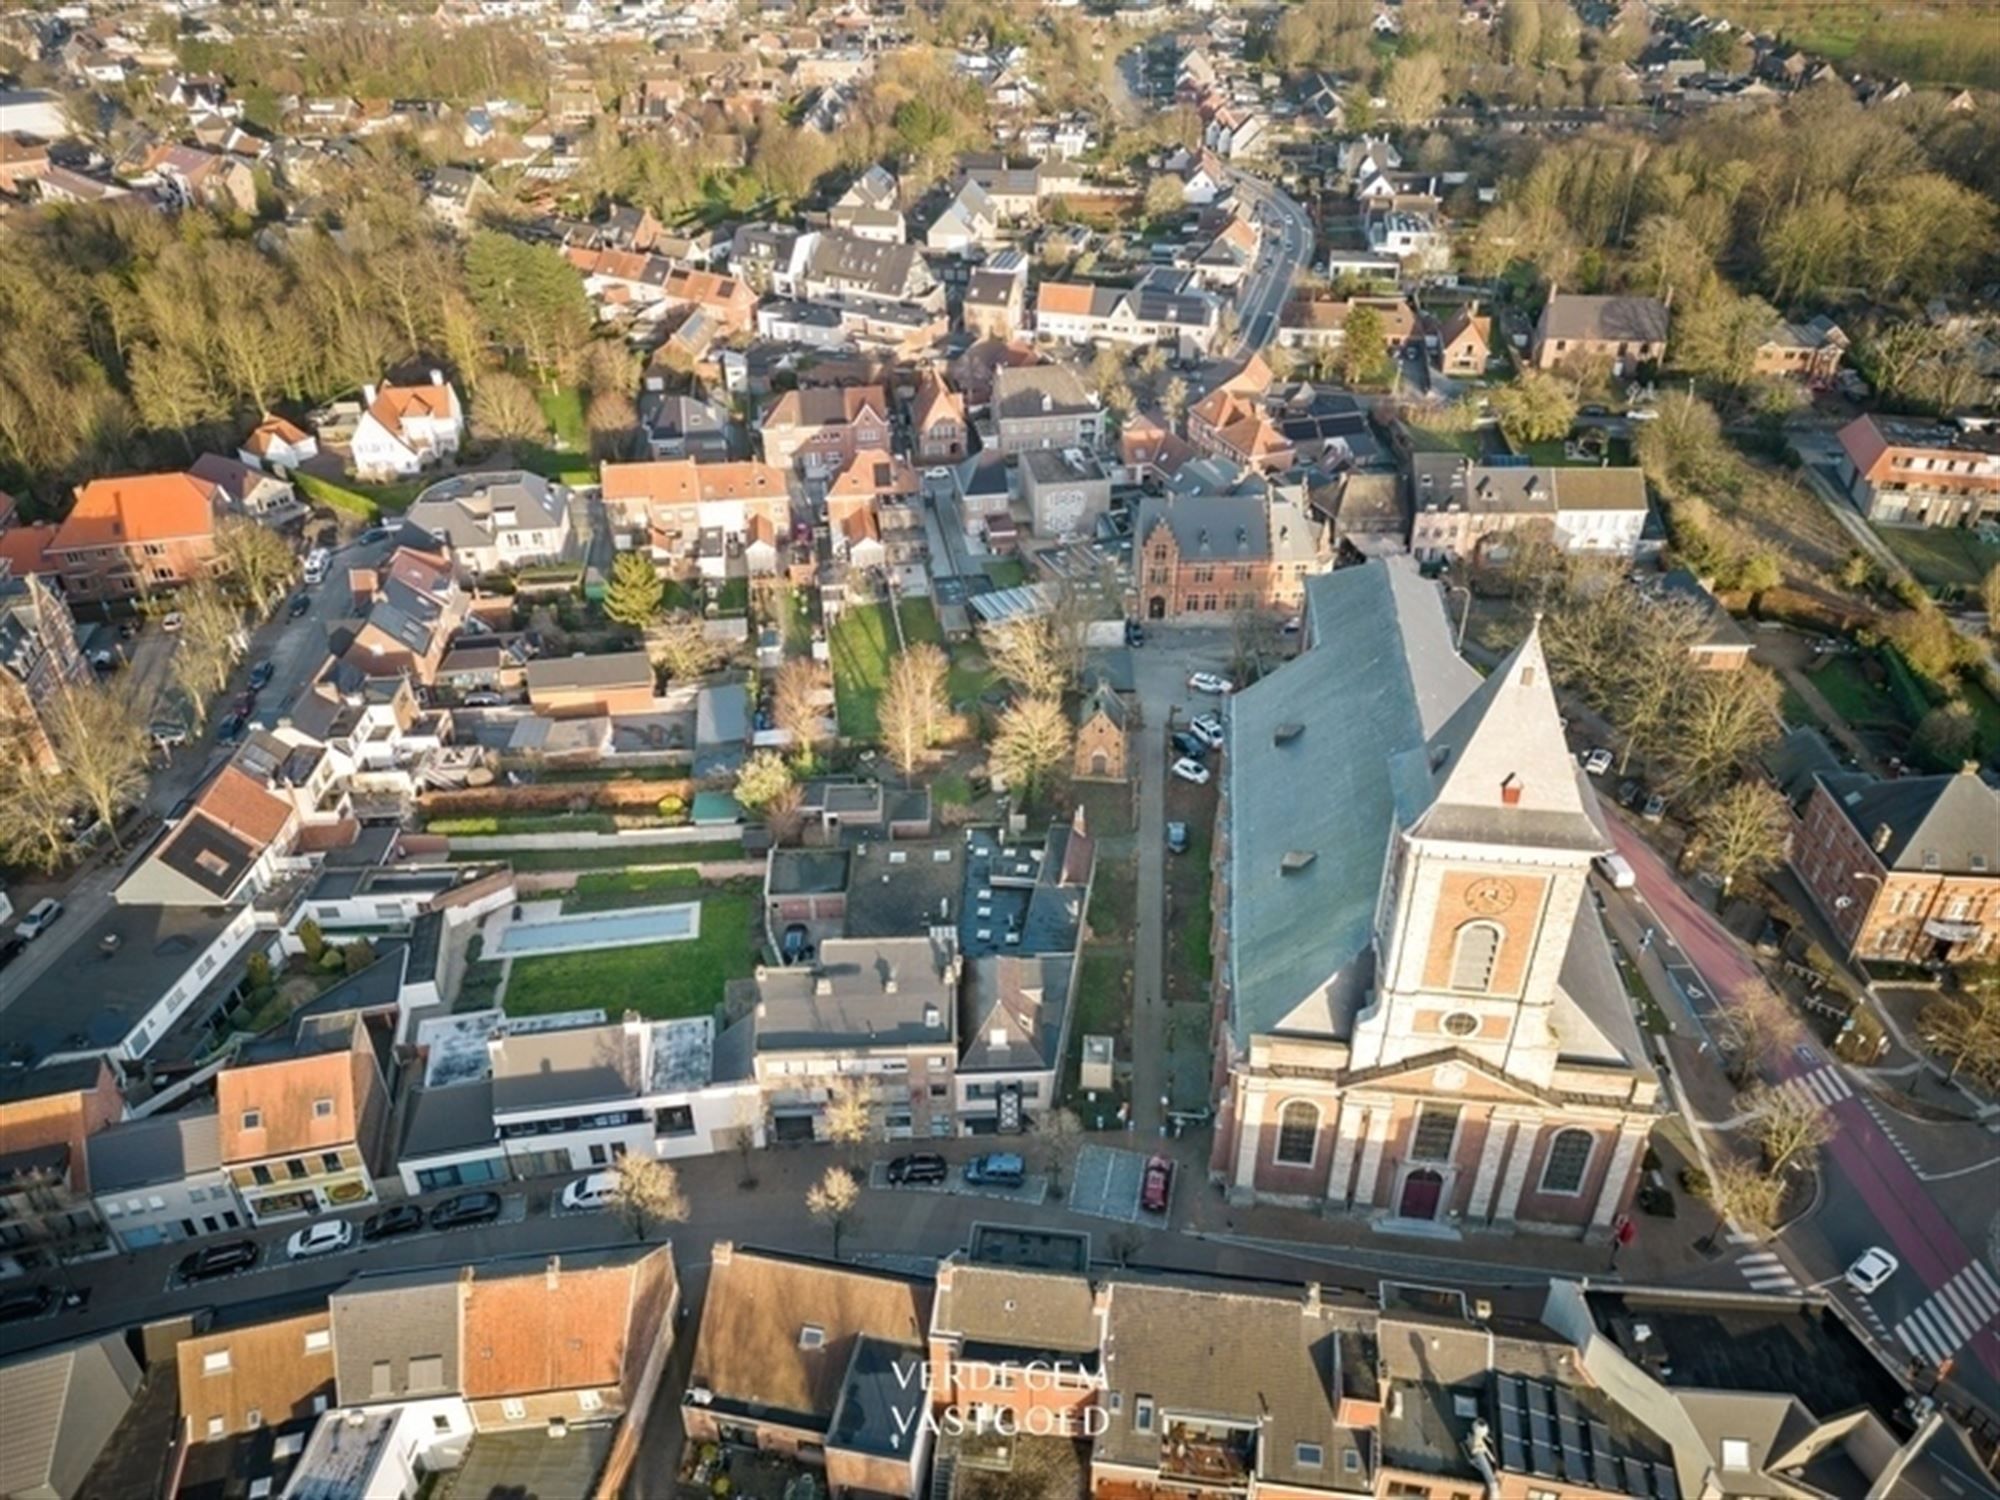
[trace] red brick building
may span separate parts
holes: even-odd
[[[858,452],[891,447],[891,427],[887,397],[880,386],[802,388],[782,394],[766,412],[761,424],[765,462],[779,468],[799,467],[809,478],[825,478],[849,466]]]
[[[2000,793],[1969,769],[1950,775],[1882,781],[1855,773],[1817,777],[1794,833],[1790,863],[1854,958],[1893,963],[1961,963],[2000,958]]]
[[[62,577],[65,593],[73,600],[119,600],[158,590],[171,590],[201,575],[214,557],[216,508],[220,498],[217,487],[183,472],[103,478],[77,488],[74,505],[45,547],[45,561]]]

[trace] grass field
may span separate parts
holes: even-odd
[[[582,393],[575,387],[564,387],[554,392],[542,391],[538,396],[540,406],[560,446],[571,451],[582,451],[588,447],[588,435],[586,431]]]
[[[996,588],[1003,589],[1024,585],[1028,580],[1028,571],[1024,563],[1015,558],[1003,558],[987,562],[985,566],[986,574]]]
[[[1136,869],[1128,859],[1100,858],[1097,863],[1087,919],[1093,938],[1104,941],[1130,941],[1136,923]]]
[[[564,902],[565,911],[575,912],[612,910],[629,906],[686,900],[688,890],[700,888],[703,883],[697,870],[687,867],[670,867],[656,870],[626,870],[585,874],[579,877],[571,894]]]
[[[707,1015],[722,1001],[726,981],[750,976],[757,961],[752,932],[758,902],[748,894],[717,892],[701,897],[701,936],[691,941],[514,959],[504,998],[509,1014],[526,1015],[599,1007],[614,1016],[628,1008],[651,1020]]]
[[[633,845],[629,847],[507,851],[504,855],[483,854],[454,856],[455,863],[488,863],[503,860],[518,871],[535,872],[558,871],[624,870],[639,866],[687,869],[700,862],[740,861],[746,857],[740,841],[695,844]]]
[[[612,832],[616,826],[610,813],[545,813],[519,812],[439,818],[432,820],[426,825],[426,832],[448,836],[465,837],[574,832]]]
[[[1970,530],[1951,528],[1880,527],[1876,533],[1890,549],[1928,588],[1975,588],[1989,570],[2000,563],[2000,545],[1983,541]]]
[[[889,660],[899,645],[885,604],[876,604],[847,609],[831,632],[830,647],[840,734],[847,739],[872,740],[879,736],[878,702],[886,681]],[[898,603],[898,616],[904,638],[912,644],[926,642],[942,645],[945,637],[929,599],[904,599]]]
[[[1809,679],[1833,709],[1851,725],[1901,721],[1904,717],[1897,697],[1886,687],[1877,687],[1869,681],[1855,657],[1837,655]]]
[[[1482,458],[1482,436],[1477,430],[1449,431],[1439,429],[1411,426],[1408,431],[1411,448],[1417,452],[1442,453],[1460,453],[1476,461]]]
[[[1078,1086],[1083,1036],[1109,1035],[1115,1038],[1115,1056],[1121,1061],[1129,1060],[1132,1011],[1129,979],[1131,956],[1129,948],[1119,946],[1087,947],[1082,954],[1075,990],[1077,1010],[1071,1028],[1070,1054],[1065,1065],[1065,1090],[1070,1105],[1088,1130],[1113,1127],[1123,1090],[1100,1091],[1094,1108]]]

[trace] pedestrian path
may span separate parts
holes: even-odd
[[[1788,1294],[1797,1292],[1801,1289],[1795,1277],[1775,1251],[1765,1250],[1748,1253],[1738,1257],[1736,1265],[1754,1292]]]
[[[1911,1353],[1938,1365],[1982,1332],[1993,1334],[2000,1314],[2000,1284],[1983,1264],[1970,1262],[1895,1326],[1895,1336]]]
[[[1854,1091],[1842,1072],[1834,1066],[1826,1065],[1785,1080],[1774,1087],[1780,1092],[1800,1097],[1817,1105],[1829,1108],[1843,1101],[1854,1097]]]

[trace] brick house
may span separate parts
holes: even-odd
[[[0,561],[0,727],[18,727],[32,756],[46,769],[55,769],[58,761],[45,724],[50,705],[66,687],[85,683],[91,671],[77,644],[73,618],[51,580],[39,576],[9,577]]]
[[[1791,840],[1790,864],[1853,958],[1894,963],[1971,962],[2000,957],[2000,794],[1971,768],[1955,774],[1882,781],[1859,774],[1824,774],[1815,778]]]
[[[703,462],[685,458],[633,463],[608,463],[602,466],[602,494],[608,517],[622,530],[644,538],[655,558],[682,565],[695,558],[703,532],[717,532],[742,550],[751,568],[768,553],[769,567],[776,565],[776,550],[792,530],[791,503],[786,470],[755,461]]]
[[[925,466],[956,464],[967,455],[970,429],[963,399],[935,370],[926,370],[921,377],[911,408],[911,431],[917,462]]]
[[[765,462],[779,469],[799,468],[809,478],[826,478],[849,466],[858,452],[890,448],[892,431],[887,397],[881,386],[804,387],[784,393],[766,410],[761,425]]]
[[[1533,367],[1544,370],[1580,361],[1603,358],[1617,377],[1631,376],[1641,366],[1657,364],[1665,355],[1669,323],[1668,305],[1653,297],[1568,295],[1552,290],[1536,325],[1531,353]]]
[[[655,675],[646,651],[638,650],[590,656],[573,656],[529,661],[524,673],[531,705],[537,713],[553,718],[571,718],[596,715],[639,714],[650,711],[654,705]]]
[[[389,1093],[367,1025],[355,1019],[349,1027],[303,1025],[296,1038],[247,1048],[216,1077],[223,1165],[254,1222],[263,1224],[376,1202],[373,1177],[390,1111]]]
[[[1802,323],[1781,323],[1761,340],[1753,352],[1752,373],[1758,376],[1796,379],[1816,387],[1830,385],[1836,378],[1851,343],[1841,328],[1831,319],[1822,314]]]
[[[1124,782],[1128,779],[1129,731],[1127,711],[1122,699],[1101,677],[1094,689],[1081,703],[1073,755],[1072,774],[1075,779]]]
[[[999,451],[1011,454],[1034,448],[1094,448],[1103,427],[1103,412],[1097,398],[1070,367],[1051,365],[1002,366],[993,373],[992,409]]]
[[[73,600],[112,601],[182,585],[202,575],[214,557],[216,509],[221,499],[217,487],[182,471],[95,480],[78,488],[73,506],[45,547],[44,558],[61,576],[66,595]]]
[[[880,451],[862,452],[830,482],[826,495],[826,518],[836,552],[846,557],[852,566],[866,568],[921,560],[926,551],[918,494],[920,486],[917,474],[907,462]]]
[[[1483,374],[1491,354],[1491,319],[1478,313],[1478,303],[1468,304],[1453,315],[1438,331],[1437,366],[1447,375],[1478,376]]]
[[[1850,497],[1863,514],[1880,524],[1972,527],[2000,516],[2000,431],[1986,424],[1932,422],[1867,414],[1842,428],[1837,438],[1842,450],[1837,469]]]
[[[1321,524],[1311,517],[1303,504],[1277,495],[1186,495],[1145,498],[1136,524],[1138,609],[1144,619],[1159,621],[1253,609],[1294,610],[1302,597],[1304,578],[1328,565]]]

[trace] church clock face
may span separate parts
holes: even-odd
[[[1516,895],[1513,885],[1507,879],[1487,878],[1477,881],[1468,887],[1465,894],[1465,904],[1473,913],[1484,916],[1496,916],[1508,910],[1514,903]]]

